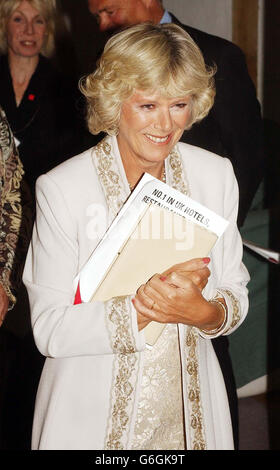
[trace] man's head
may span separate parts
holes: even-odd
[[[157,24],[163,15],[164,11],[161,0],[88,0],[89,11],[96,17],[99,24],[100,31],[114,30],[118,30],[123,28],[129,26],[145,22],[150,22]]]

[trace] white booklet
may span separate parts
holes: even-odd
[[[272,263],[276,264],[280,264],[280,253],[267,248],[261,246],[250,241],[243,239],[243,245],[255,252]]]
[[[195,258],[208,256],[219,237],[223,234],[228,224],[226,220],[204,206],[148,174],[144,174],[141,179],[83,268],[75,279],[74,284],[75,290],[79,286],[80,298],[82,302],[98,301],[105,301],[117,296],[134,295],[139,287],[156,273],[162,273],[173,265]],[[144,330],[147,344],[153,345],[164,327],[164,325],[152,321]]]

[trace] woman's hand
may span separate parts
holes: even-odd
[[[146,316],[142,315],[139,311],[137,311],[137,315],[138,329],[140,331],[144,328],[150,323],[151,319],[150,319]],[[135,303],[134,298],[132,301],[135,307]]]
[[[208,280],[209,275],[210,277],[210,271],[208,267],[209,261],[210,263],[210,258],[196,258],[173,266],[164,272],[162,274],[162,278],[167,282],[172,285],[172,274],[175,273],[181,274],[190,280],[202,291],[206,287]]]
[[[151,321],[156,321],[162,323],[182,323],[194,326],[206,330],[216,328],[223,320],[223,313],[217,305],[207,302],[202,295],[201,292],[207,283],[210,272],[207,266],[210,260],[208,259],[196,259],[174,266],[168,270],[162,275],[157,274],[151,278],[148,282],[139,288],[133,302],[138,314],[138,326],[140,331],[143,328]]]

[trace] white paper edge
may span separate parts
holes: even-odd
[[[243,239],[243,245],[260,255],[271,262],[278,263],[280,262],[280,253],[274,251],[266,248],[264,248],[251,242],[247,240]]]

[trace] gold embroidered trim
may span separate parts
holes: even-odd
[[[130,317],[126,300],[126,297],[116,297],[106,303],[107,316],[108,320],[108,327],[110,331],[111,343],[112,349],[115,354],[111,396],[111,409],[109,413],[109,419],[106,439],[105,440],[105,449],[116,450],[122,450],[127,449],[129,431],[138,376],[136,369],[138,358],[132,333]]]
[[[230,299],[232,303],[232,309],[233,311],[232,316],[232,320],[230,326],[227,331],[237,325],[241,318],[240,307],[240,303],[239,301],[230,290],[225,289],[224,291]]]
[[[197,347],[198,335],[191,326],[187,330],[186,338],[187,358],[187,372],[189,376],[188,385],[188,403],[190,415],[190,425],[191,433],[190,437],[191,441],[191,448],[194,450],[206,450],[206,442],[204,430],[203,416],[200,393],[199,372],[199,368],[197,356]]]
[[[169,161],[170,167],[172,171],[172,177],[171,186],[186,195],[190,195],[189,185],[186,179],[183,171],[183,167],[181,157],[177,147],[176,146],[171,152],[169,156]]]
[[[21,183],[24,172],[22,163],[19,158],[14,142],[14,139],[4,112],[0,107],[0,205],[0,281],[9,299],[9,311],[16,301],[14,293],[20,282],[21,274],[21,254],[18,242],[22,216],[22,210],[20,188]]]
[[[109,208],[115,216],[117,214],[123,205],[125,198],[126,197],[122,197],[121,191],[120,178],[119,174],[117,172],[117,167],[115,170],[113,169],[114,163],[114,157],[112,154],[112,148],[108,141],[108,137],[106,137],[100,142],[99,142],[95,148],[95,154],[97,158],[93,158],[96,169],[101,183],[103,188],[107,203]]]
[[[108,316],[109,321],[108,324],[111,334],[111,345],[114,353],[127,354],[131,354],[136,352],[134,340],[132,333],[131,320],[128,307],[126,301],[126,295],[121,297],[115,297],[106,303],[107,304]]]

